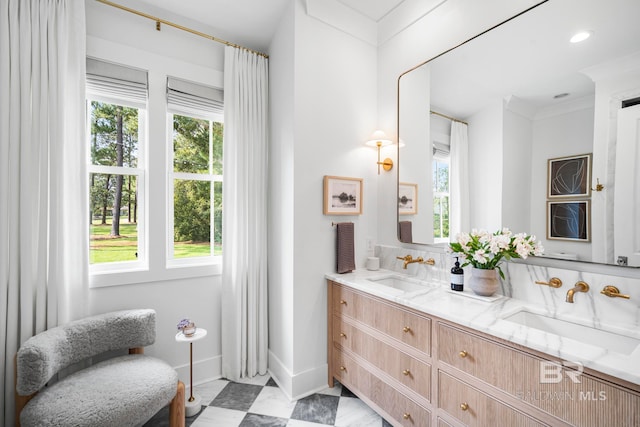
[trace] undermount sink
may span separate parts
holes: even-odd
[[[414,279],[410,279],[399,275],[394,275],[390,276],[386,276],[378,278],[369,278],[368,280],[373,282],[394,288],[402,291],[409,292],[428,289],[428,285],[422,282],[420,282]]]
[[[503,320],[546,332],[566,338],[607,349],[621,354],[630,355],[640,344],[640,339],[627,336],[605,330],[595,328],[564,320],[555,318],[525,310],[522,310],[503,318]]]

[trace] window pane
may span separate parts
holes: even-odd
[[[215,175],[222,175],[223,173],[223,123],[217,122],[213,122],[213,142],[212,165],[212,173]]]
[[[138,147],[139,109],[119,105],[95,101],[91,101],[90,145],[91,163],[95,165],[116,166],[137,167],[138,157]]]
[[[205,173],[209,173],[210,149],[210,121],[174,114],[173,117],[173,134],[174,168],[175,172]]]
[[[137,215],[138,211],[137,200],[137,177],[132,175],[98,174],[90,174],[90,264],[129,261],[137,260],[138,244]]]
[[[175,179],[174,184],[174,258],[185,258],[211,255],[211,181],[183,180]]]
[[[222,255],[222,187],[223,189],[222,182],[218,181],[219,182],[214,182],[214,255]]]
[[[433,168],[434,178],[433,176],[434,190],[436,192],[448,192],[449,190],[448,163],[434,160],[433,164]]]

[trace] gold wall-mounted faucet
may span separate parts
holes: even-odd
[[[404,261],[403,268],[403,269],[407,269],[407,266],[412,263],[421,263],[425,260],[421,257],[416,258],[414,259],[411,255],[407,255],[403,257],[397,257],[397,259],[402,260]]]
[[[621,294],[618,288],[614,286],[610,285],[606,285],[600,293],[605,295],[609,297],[617,297],[626,299],[630,299],[630,296],[628,295]]]
[[[582,281],[578,281],[573,288],[568,291],[566,295],[566,302],[569,303],[574,303],[574,296],[575,292],[588,292],[589,290],[589,286],[586,282]]]
[[[403,268],[406,269],[409,264],[416,263],[421,263],[431,265],[435,265],[435,259],[431,258],[426,259],[425,261],[421,256],[419,257],[414,259],[411,255],[407,255],[403,257],[397,257],[397,259],[402,260],[404,261]]]

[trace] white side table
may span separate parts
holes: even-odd
[[[195,415],[200,411],[201,405],[201,398],[198,396],[194,396],[193,391],[193,342],[204,338],[207,334],[207,330],[202,328],[196,328],[196,332],[191,336],[185,336],[182,332],[178,332],[175,337],[176,342],[189,342],[190,348],[190,360],[189,364],[190,374],[190,396],[185,398],[185,413],[186,417],[191,417]]]

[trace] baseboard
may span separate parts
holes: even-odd
[[[324,389],[328,386],[327,381],[328,366],[327,364],[295,374],[292,374],[273,353],[269,350],[269,373],[280,388],[291,401],[303,398]]]
[[[198,385],[207,382],[221,378],[221,370],[222,356],[221,355],[195,361],[193,362],[193,381],[194,385]],[[190,384],[190,379],[189,364],[180,365],[174,368],[178,374],[179,378],[185,385],[188,388]]]

